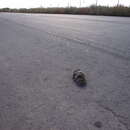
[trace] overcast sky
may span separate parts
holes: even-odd
[[[74,6],[80,7],[78,6],[82,5],[80,6],[88,6],[96,3],[96,0],[81,0],[81,4],[80,4],[80,0],[0,0],[0,8],[6,7],[15,8],[29,8],[38,7],[42,5],[44,7],[53,7],[55,6],[62,7],[60,6],[65,7],[69,5]],[[98,0],[98,4],[101,5],[107,5],[112,6],[117,4],[118,0]],[[128,6],[130,6],[130,0],[119,0],[120,2],[120,4]]]

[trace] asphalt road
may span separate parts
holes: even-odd
[[[44,14],[18,14],[0,13],[0,130],[100,130],[130,130],[130,18],[95,16],[52,15]],[[87,75],[88,84],[86,88],[78,88],[72,80],[72,74],[73,70],[77,69],[79,68]]]

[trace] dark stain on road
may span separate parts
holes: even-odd
[[[97,120],[94,124],[94,126],[98,128],[102,128],[102,122],[98,121]]]

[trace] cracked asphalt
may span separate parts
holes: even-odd
[[[35,14],[0,13],[0,130],[100,130],[130,130],[130,18],[116,17],[92,16],[66,15]],[[86,88],[78,88],[72,80],[72,72],[76,69],[81,69],[86,74],[88,83]]]

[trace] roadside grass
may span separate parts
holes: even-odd
[[[0,9],[0,12],[8,12],[23,13],[42,13],[57,14],[74,14],[89,15],[97,15],[112,16],[124,16],[129,17],[130,15],[130,7],[126,7],[121,5],[112,7],[106,6],[98,6],[92,5],[89,7],[84,7],[80,8],[74,7],[65,7],[67,8],[62,7],[58,8],[59,7],[47,8],[35,8],[25,9],[27,8],[16,9],[4,8]]]

